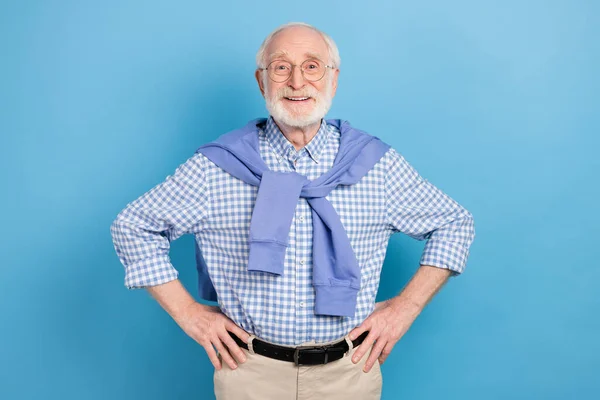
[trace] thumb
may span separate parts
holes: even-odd
[[[368,330],[370,321],[368,317],[365,321],[356,327],[350,332],[349,337],[351,340],[355,340],[358,337],[363,333]]]
[[[248,342],[250,335],[250,334],[240,327],[233,322],[229,322],[228,330],[235,334],[238,337],[245,343],[249,343]]]

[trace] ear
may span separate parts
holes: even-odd
[[[257,81],[259,88],[263,97],[265,97],[265,88],[264,88],[262,76],[263,76],[262,71],[263,70],[257,69],[256,69],[255,73],[255,77]]]
[[[337,90],[338,80],[338,76],[340,71],[339,69],[335,69],[334,74],[334,76],[332,80],[333,89],[332,90],[332,97],[335,96],[336,90]]]

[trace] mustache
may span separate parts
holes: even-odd
[[[285,97],[307,97],[316,98],[316,99],[320,98],[320,93],[315,89],[308,87],[300,91],[296,91],[286,86],[284,86],[277,91],[274,97],[278,100]]]

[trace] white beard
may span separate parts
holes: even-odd
[[[271,97],[265,97],[267,109],[274,120],[290,127],[299,128],[303,128],[320,122],[330,109],[332,101],[332,86],[329,77],[329,73],[325,78],[327,81],[325,85],[325,93],[322,94],[311,86],[308,86],[304,89],[296,93],[292,89],[287,86],[282,87]],[[285,107],[283,98],[287,96],[311,97],[315,102],[311,111],[307,114],[301,115],[297,114],[293,114]],[[269,78],[264,76],[266,92],[270,84]]]

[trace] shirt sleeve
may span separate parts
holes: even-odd
[[[420,265],[428,265],[451,270],[452,277],[464,271],[469,253],[470,246],[475,236],[473,215],[438,188],[422,177],[418,173],[393,147],[388,152],[389,162],[386,177],[386,198],[388,222],[393,232],[401,232],[417,240],[427,240],[420,261]]]
[[[169,256],[170,242],[187,233],[196,233],[202,229],[202,224],[206,217],[209,199],[205,177],[204,155],[196,153],[185,162],[177,167],[174,173],[166,177],[164,181],[128,204],[117,216],[110,227],[113,243],[117,254],[125,269],[125,285],[129,290],[162,284],[177,278],[178,272],[171,263]]]

